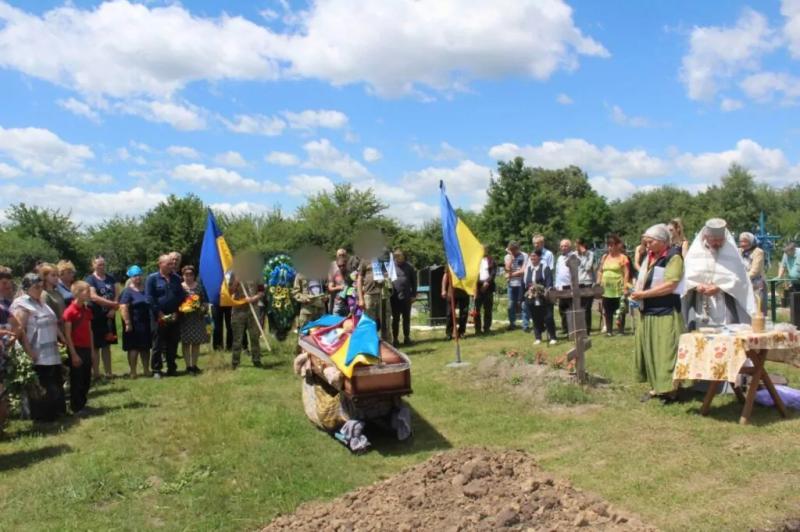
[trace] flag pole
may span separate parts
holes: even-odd
[[[448,367],[460,367],[468,365],[468,362],[463,362],[461,357],[460,342],[460,335],[458,329],[455,310],[455,288],[452,282],[452,277],[448,268],[445,274],[447,277],[450,295],[449,297],[453,330],[455,335],[456,351],[456,360],[448,364]]]
[[[250,309],[258,328],[260,332],[261,336],[264,340],[268,351],[272,352],[271,346],[268,338],[263,328],[256,312],[254,308],[252,303],[248,300],[248,305]],[[245,298],[249,299],[250,296],[245,286],[244,282],[240,281],[240,285],[241,285]]]

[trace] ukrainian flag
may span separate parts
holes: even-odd
[[[206,291],[208,299],[212,304],[222,306],[234,306],[243,304],[244,300],[235,300],[230,293],[227,280],[233,265],[233,258],[224,237],[218,227],[212,211],[208,209],[207,221],[200,255],[199,272],[200,279]]]
[[[483,247],[470,230],[458,216],[452,207],[446,195],[444,183],[440,181],[440,202],[443,242],[452,284],[456,288],[460,288],[472,295],[476,290],[479,277],[480,264],[484,255]]]

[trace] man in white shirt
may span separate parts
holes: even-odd
[[[554,265],[555,259],[554,254],[549,250],[545,248],[545,240],[543,235],[539,234],[534,234],[532,238],[532,243],[535,250],[540,250],[542,254],[542,263],[546,266],[553,270],[554,270],[555,264]]]
[[[571,277],[566,261],[572,253],[572,242],[568,239],[562,239],[559,246],[560,254],[556,262],[555,268],[554,285],[556,289],[563,290],[571,289]],[[568,336],[567,310],[571,305],[571,298],[559,299],[559,312],[561,320],[561,327],[564,335]]]
[[[595,285],[595,274],[594,253],[588,249],[586,243],[581,237],[575,240],[576,255],[579,257],[578,279],[580,288],[589,288]],[[581,304],[585,313],[585,320],[587,335],[590,334],[592,327],[592,306],[594,301],[594,297],[582,297]]]
[[[495,279],[497,266],[493,258],[489,253],[488,248],[484,245],[484,256],[480,265],[478,284],[475,293],[475,316],[474,321],[476,334],[480,335],[490,332],[492,321],[493,299],[495,287]]]

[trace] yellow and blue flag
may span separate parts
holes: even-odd
[[[452,284],[456,288],[460,288],[470,294],[474,293],[479,277],[480,264],[484,254],[482,245],[462,220],[457,215],[450,203],[445,191],[444,183],[440,181],[440,204],[443,242]]]
[[[224,237],[218,227],[212,211],[208,209],[207,222],[201,249],[199,268],[199,275],[206,292],[208,299],[212,304],[222,306],[232,306],[244,304],[245,300],[235,300],[229,291],[228,281],[233,265],[233,258]]]

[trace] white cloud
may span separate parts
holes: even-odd
[[[625,179],[617,178],[608,178],[601,176],[596,176],[589,179],[589,183],[596,192],[610,200],[624,199],[637,191],[637,186]]]
[[[196,17],[180,5],[150,8],[145,5],[124,0],[103,3],[95,8],[84,10],[69,4],[50,10],[39,17],[0,2],[0,65],[19,70],[29,75],[71,88],[83,94],[96,96],[105,95],[119,98],[140,95],[146,95],[159,99],[167,98],[192,81],[203,80],[240,79],[244,80],[276,78],[278,66],[270,54],[272,37],[268,30],[241,17],[223,16],[217,19]]]
[[[105,173],[97,174],[90,172],[81,172],[74,176],[79,182],[87,184],[110,184],[114,182],[114,178],[109,174]]]
[[[676,166],[696,179],[714,182],[727,173],[728,168],[732,163],[736,163],[750,170],[760,181],[772,183],[776,185],[790,184],[800,179],[800,164],[791,165],[782,150],[775,148],[766,148],[751,139],[742,139],[737,142],[735,149],[718,152],[709,152],[697,154],[686,153],[678,156],[675,161]]]
[[[76,115],[84,117],[95,123],[100,123],[100,116],[91,106],[86,103],[71,97],[65,100],[61,99],[57,101],[58,105]]]
[[[691,32],[689,53],[683,57],[680,76],[687,89],[689,97],[694,100],[710,100],[730,79],[740,72],[757,70],[760,66],[760,59],[766,53],[775,49],[780,43],[765,16],[749,8],[744,9],[735,27],[695,27]]]
[[[235,216],[239,216],[253,214],[266,214],[272,211],[270,207],[260,204],[249,202],[228,203],[224,202],[210,204],[210,208],[215,211]]]
[[[340,151],[330,143],[329,139],[322,139],[313,141],[306,143],[303,147],[306,152],[308,157],[307,161],[303,163],[303,167],[318,169],[327,172],[334,173],[347,179],[353,179],[366,178],[370,176],[369,172],[362,164],[355,160],[349,155]]]
[[[144,152],[149,153],[153,152],[153,148],[147,144],[140,142],[132,140],[129,143],[131,147],[137,150]]]
[[[279,118],[262,115],[236,115],[234,122],[223,120],[228,129],[234,132],[246,134],[255,134],[269,136],[278,136],[282,134],[287,125],[285,121]]]
[[[620,125],[636,128],[648,127],[651,125],[648,119],[638,116],[629,116],[617,105],[613,105],[611,109],[611,117],[614,122]]]
[[[781,6],[781,13],[786,19],[785,24],[783,29],[784,35],[788,42],[788,48],[793,57],[800,58],[800,0],[783,0]]]
[[[464,153],[460,150],[454,147],[444,140],[439,144],[438,149],[433,149],[426,145],[412,144],[411,149],[418,157],[425,159],[430,159],[435,161],[456,160],[463,159]]]
[[[750,139],[739,139],[734,149],[696,154],[688,152],[674,152],[667,158],[660,158],[649,154],[643,150],[622,151],[610,146],[599,148],[582,139],[568,139],[562,142],[549,141],[537,146],[519,146],[509,143],[494,146],[490,150],[490,157],[505,161],[521,155],[528,166],[556,169],[575,164],[590,175],[590,181],[597,190],[609,191],[612,186],[619,185],[623,192],[628,188],[623,181],[639,178],[687,177],[693,180],[692,186],[717,182],[726,174],[730,165],[736,163],[750,170],[759,181],[780,185],[790,184],[800,179],[800,164],[791,164],[781,149],[764,147]]]
[[[92,151],[88,146],[67,143],[52,132],[46,129],[29,127],[25,128],[13,128],[5,129],[0,126],[0,153],[12,159],[23,169],[36,174],[63,172],[82,168],[86,160],[95,157]]]
[[[405,223],[415,226],[420,226],[425,222],[434,218],[440,216],[440,206],[418,201],[412,201],[405,203],[390,203],[387,210],[387,214]]]
[[[490,168],[476,163],[470,160],[464,160],[455,167],[430,167],[417,171],[406,173],[402,179],[403,186],[411,190],[431,194],[435,194],[439,187],[439,182],[443,180],[449,194],[469,194],[475,196],[481,196],[490,182]]]
[[[299,158],[295,155],[291,153],[277,151],[273,151],[268,154],[265,159],[268,163],[281,166],[294,166],[299,164]]]
[[[272,21],[278,19],[280,15],[278,12],[272,9],[263,9],[258,12],[261,17],[268,21]]]
[[[216,18],[194,15],[180,4],[153,7],[124,0],[114,0],[84,10],[69,3],[37,15],[0,2],[0,66],[73,89],[91,99],[105,97],[120,99],[145,97],[166,102],[190,83],[202,80],[270,80],[296,77],[318,79],[337,85],[364,83],[373,91],[386,95],[419,94],[421,90],[462,91],[471,79],[521,75],[545,80],[558,70],[575,70],[580,56],[607,57],[609,52],[598,42],[584,35],[574,22],[571,8],[562,0],[500,0],[490,3],[477,3],[466,0],[439,0],[435,3],[387,0],[363,8],[361,0],[330,0],[312,3],[305,11],[284,10],[282,33],[238,16],[222,15]],[[261,11],[270,20],[277,11]]]
[[[121,161],[131,161],[137,164],[142,165],[146,164],[146,161],[143,156],[139,155],[133,155],[129,152],[127,148],[122,147],[115,150],[116,157]]]
[[[233,151],[226,151],[228,152],[221,153],[215,156],[214,161],[218,164],[225,166],[232,167],[243,167],[247,166],[247,162],[244,158],[239,152]]]
[[[377,148],[368,147],[363,150],[362,156],[365,161],[371,163],[379,160],[382,158],[382,154]]]
[[[331,192],[334,188],[334,183],[328,178],[324,176],[318,176],[302,174],[289,176],[288,183],[285,188],[286,192],[295,196],[310,196],[322,192]]]
[[[785,73],[765,72],[761,72],[747,77],[741,83],[742,90],[751,98],[760,102],[768,102],[778,95],[782,95],[782,103],[787,104],[793,104],[800,96],[800,77],[790,75]]]
[[[0,179],[12,179],[20,176],[23,172],[16,168],[5,163],[0,162]]]
[[[660,158],[649,155],[645,150],[637,150],[622,151],[612,146],[599,147],[581,139],[566,139],[562,142],[548,141],[538,146],[520,146],[510,143],[501,144],[491,147],[489,154],[493,159],[507,161],[519,156],[524,157],[528,166],[556,169],[575,165],[592,175],[597,174],[619,179],[660,177],[669,174],[669,164]]]
[[[210,188],[225,193],[240,193],[244,191],[260,193],[280,192],[282,188],[277,184],[267,181],[259,182],[252,179],[243,177],[235,171],[219,168],[210,168],[200,163],[177,165],[171,172],[172,178],[194,184],[203,188]]]
[[[95,192],[71,186],[49,184],[35,187],[25,187],[10,184],[0,186],[0,205],[6,207],[12,203],[23,202],[30,205],[71,212],[72,219],[80,223],[94,224],[115,216],[139,216],[166,199],[166,195],[160,192],[152,192],[140,187],[110,192]]]
[[[193,148],[184,146],[173,146],[168,147],[166,151],[169,155],[191,159],[197,159],[200,155],[198,151]]]
[[[123,113],[138,116],[152,122],[159,123],[166,123],[179,130],[186,131],[201,130],[207,127],[206,121],[203,115],[204,111],[196,106],[186,103],[177,103],[170,101],[142,100],[137,99],[118,103],[115,108]]]
[[[560,93],[556,98],[556,102],[562,105],[570,105],[574,103],[573,99],[571,97],[564,93]]]
[[[287,121],[290,128],[302,130],[314,130],[320,128],[339,129],[344,127],[348,124],[348,119],[347,115],[339,111],[321,109],[323,110],[305,110],[298,113],[288,111],[284,111],[282,114]]]
[[[508,75],[526,75],[540,80],[546,79],[559,69],[572,70],[578,68],[578,55],[608,57],[608,52],[601,44],[586,36],[574,25],[571,7],[561,0],[499,0],[489,3],[479,3],[460,0],[438,0],[434,3],[393,0],[372,3],[367,10],[359,0],[331,0],[312,4],[309,10],[299,13],[298,33],[282,38],[281,57],[290,62],[289,74],[326,80],[336,85],[364,82],[377,93],[392,96],[418,93],[421,88],[431,88],[438,91],[462,90],[471,78],[495,78]]]
[[[720,103],[720,109],[725,112],[729,112],[737,110],[743,108],[743,103],[739,100],[734,99],[730,98],[723,98]]]

